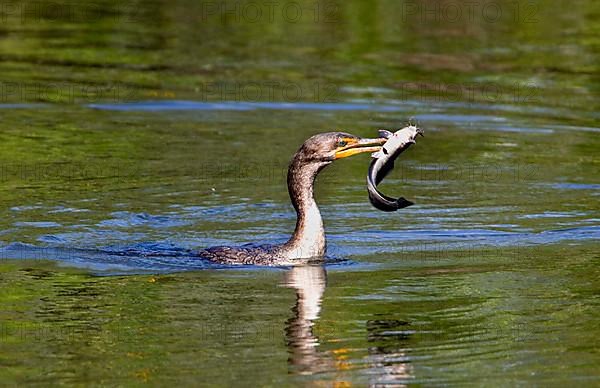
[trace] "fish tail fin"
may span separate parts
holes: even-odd
[[[401,197],[397,199],[398,209],[404,208],[409,206],[414,205],[414,203],[408,200],[403,197]]]

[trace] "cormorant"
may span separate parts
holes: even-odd
[[[220,246],[204,249],[198,252],[199,256],[214,262],[224,264],[248,264],[277,266],[301,264],[311,260],[322,258],[326,250],[326,240],[321,215],[313,195],[313,188],[315,179],[318,173],[335,160],[366,152],[377,152],[387,140],[386,138],[365,139],[344,132],[329,132],[315,135],[306,140],[293,157],[288,168],[287,181],[289,195],[297,214],[297,220],[295,230],[290,239],[285,244],[245,247],[234,247]]]

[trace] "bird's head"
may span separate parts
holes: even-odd
[[[367,152],[376,152],[380,150],[382,145],[388,140],[384,138],[367,139],[346,133],[340,132],[328,132],[315,135],[306,140],[298,151],[296,157],[300,158],[306,163],[329,164],[335,160]]]

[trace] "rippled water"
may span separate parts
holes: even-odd
[[[494,2],[505,12],[492,23],[489,14],[450,20],[441,10],[421,15],[418,7],[434,6],[425,2],[325,2],[316,20],[314,3],[299,2],[306,16],[296,22],[281,17],[251,23],[243,16],[213,14],[207,3],[151,2],[142,4],[102,3],[104,13],[77,2],[71,12],[50,18],[42,1],[24,19],[18,8],[5,9],[0,27],[0,206],[0,302],[0,378],[6,383],[130,385],[134,383],[224,384],[247,380],[259,385],[494,385],[599,384],[600,194],[598,54],[600,9],[595,2],[522,3],[517,17],[513,2]],[[385,193],[404,196],[417,204],[392,214],[377,211],[368,204],[365,180],[369,157],[361,156],[336,162],[319,176],[316,191],[329,239],[326,265],[292,268],[221,267],[197,259],[192,252],[211,245],[283,242],[292,230],[296,219],[285,189],[286,163],[303,140],[315,133],[339,129],[362,136],[373,136],[380,127],[401,127],[411,119],[426,129],[426,137],[404,154],[382,186]]]

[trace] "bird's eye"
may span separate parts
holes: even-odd
[[[347,145],[347,141],[343,140],[338,140],[337,145],[339,147],[343,147]]]

